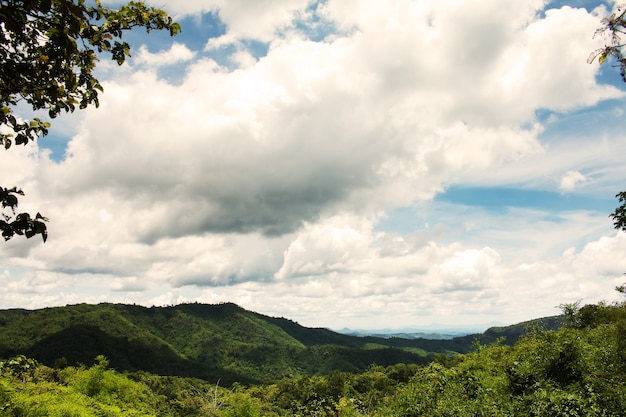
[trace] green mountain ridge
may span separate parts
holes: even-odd
[[[553,329],[560,326],[560,317],[550,317],[512,326],[492,328],[479,335],[469,335],[445,340],[349,336],[321,328],[308,328],[288,319],[272,317],[249,311],[231,303],[215,304],[184,304],[166,307],[145,307],[137,305],[103,303],[98,305],[82,304],[33,310],[17,309],[0,310],[0,358],[23,354],[50,366],[61,362],[90,365],[98,355],[105,355],[113,368],[122,371],[144,371],[156,374],[193,377],[224,384],[265,382],[290,376],[321,375],[335,371],[362,372],[373,364],[387,366],[399,363],[426,364],[437,354],[451,355],[469,352],[477,340],[486,345],[502,338],[506,344],[512,344],[532,326],[542,326]]]

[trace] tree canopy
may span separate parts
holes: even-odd
[[[130,54],[130,45],[122,40],[123,32],[141,26],[148,32],[155,30],[167,30],[173,36],[180,32],[180,26],[163,10],[147,6],[140,2],[131,1],[118,9],[105,8],[98,0],[89,3],[85,0],[0,0],[0,145],[7,149],[14,145],[25,145],[39,137],[47,134],[51,124],[36,117],[25,121],[13,112],[18,103],[25,103],[35,111],[45,110],[50,118],[92,105],[99,106],[98,93],[104,90],[93,72],[100,57],[107,55],[121,66]],[[15,214],[19,195],[25,195],[20,189],[0,187],[0,199],[3,211],[0,226],[4,239],[8,240],[16,234],[31,237],[38,234],[47,239],[46,218],[38,213],[33,217],[26,213]]]

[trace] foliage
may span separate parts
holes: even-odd
[[[615,229],[626,231],[626,192],[621,192],[616,195],[616,197],[621,204],[610,216],[613,220]]]
[[[145,307],[132,305],[110,304],[91,305],[80,304],[31,311],[15,309],[0,311],[0,357],[24,354],[52,367],[57,359],[66,358],[68,365],[93,364],[93,357],[104,353],[114,368],[133,372],[141,370],[157,374],[195,377],[229,386],[234,383],[256,383],[278,380],[285,377],[324,375],[335,371],[359,373],[365,371],[373,362],[387,367],[398,363],[425,364],[438,354],[447,356],[470,350],[473,339],[447,340],[365,338],[338,334],[326,329],[310,329],[288,320],[268,317],[245,310],[233,304],[206,305],[202,304],[188,304],[171,307]]]
[[[60,370],[38,365],[31,378],[25,380],[5,373],[0,376],[0,410],[3,416],[50,416],[54,417],[79,416],[139,416],[176,415],[172,413],[160,413],[165,403],[163,399],[149,390],[146,385],[131,380],[117,372],[105,369],[106,359],[101,357],[98,364],[88,369],[70,367]]]
[[[626,192],[624,191],[617,194],[616,197],[621,204],[615,210],[610,216],[613,220],[614,228],[626,232]],[[626,283],[616,287],[615,290],[625,295],[626,295]],[[621,70],[624,71],[624,69]]]
[[[473,352],[460,356],[444,365],[437,361],[422,367],[397,364],[390,367],[372,366],[360,374],[335,372],[327,375],[284,379],[270,384],[248,388],[243,392],[256,399],[263,415],[298,416],[547,416],[620,416],[626,412],[625,362],[620,352],[620,322],[626,319],[626,314],[622,305],[603,305],[596,310],[583,307],[579,311],[586,311],[587,319],[577,318],[578,326],[566,327],[556,331],[538,329],[523,337],[513,346],[498,344],[487,346],[477,344]],[[591,320],[592,311],[597,311],[600,317]],[[597,324],[584,327],[584,322]],[[224,413],[230,405],[225,403]]]
[[[626,408],[623,398],[626,393],[624,363],[620,356],[618,322],[626,317],[622,306],[604,306],[608,309],[615,309],[617,321],[595,327],[575,328],[565,327],[557,331],[536,331],[522,338],[513,347],[499,346],[480,347],[473,353],[463,356],[459,364],[449,368],[434,364],[424,368],[411,382],[392,397],[381,415],[476,416],[484,415],[555,416],[615,416],[624,415]]]
[[[617,194],[616,197],[621,204],[615,210],[610,216],[613,220],[615,229],[621,230],[626,232],[626,192],[624,191]],[[615,290],[625,295],[626,295],[626,283],[616,287]]]
[[[618,6],[615,13],[610,16],[602,19],[602,26],[596,30],[595,36],[602,36],[605,41],[605,46],[594,51],[590,55],[587,62],[592,63],[597,57],[600,65],[604,63],[611,57],[617,61],[622,79],[626,82],[626,59],[623,52],[624,44],[621,37],[626,31],[626,9],[622,6]]]
[[[247,392],[261,399],[262,404],[271,404],[276,415],[328,416],[344,415],[363,416],[618,416],[626,414],[626,366],[623,337],[626,317],[624,306],[603,304],[594,308],[583,307],[572,314],[586,317],[575,317],[572,322],[578,324],[552,331],[539,328],[523,337],[513,346],[498,344],[487,346],[477,344],[473,352],[459,356],[445,365],[437,362],[405,372],[399,365],[387,368],[375,366],[358,375],[343,373],[283,380]]]
[[[619,67],[622,80],[626,82],[626,56],[624,56],[624,44],[621,38],[626,32],[626,9],[622,6],[618,6],[615,13],[601,21],[603,26],[596,30],[596,36],[603,36],[605,40],[605,46],[592,52],[588,59],[588,63],[592,63],[597,56],[601,66],[610,56],[616,60]],[[621,204],[616,209],[610,216],[613,221],[614,228],[618,230],[626,231],[626,191],[621,191],[615,196]],[[626,284],[615,287],[617,291],[626,295]]]
[[[567,327],[575,327],[579,325],[579,315],[581,300],[571,303],[563,303],[559,305],[560,310],[561,309],[564,320],[564,325]]]
[[[3,212],[0,221],[0,230],[5,241],[10,239],[16,234],[25,235],[28,239],[38,234],[42,236],[44,243],[47,239],[47,228],[45,222],[49,220],[38,213],[33,220],[29,213],[23,213],[15,214],[15,210],[18,204],[18,195],[24,195],[23,191],[19,190],[15,187],[8,189],[0,186],[0,200],[3,209],[9,208],[11,213]]]
[[[0,374],[6,374],[18,378],[23,381],[34,376],[34,372],[38,365],[37,361],[31,358],[28,358],[23,355],[18,355],[6,360],[0,361]]]
[[[11,372],[0,373],[0,412],[8,416],[89,416],[94,415],[123,416],[345,416],[419,416],[440,417],[447,416],[614,417],[626,415],[626,304],[601,304],[575,308],[570,325],[555,331],[537,328],[519,339],[513,346],[497,343],[489,345],[475,343],[473,352],[451,358],[441,357],[427,365],[397,364],[390,366],[370,365],[364,372],[355,373],[334,371],[323,375],[294,376],[258,385],[234,385],[228,387],[198,379],[156,375],[141,371],[124,375],[109,369],[107,359],[101,356],[92,367],[50,368],[31,361],[36,372],[29,372],[25,378]],[[237,315],[238,310],[229,305],[220,312]],[[19,357],[14,363],[26,363],[27,357]],[[207,312],[194,306],[195,312]]]
[[[90,4],[83,0],[0,0],[0,145],[9,150],[12,144],[25,145],[42,135],[47,135],[50,124],[36,117],[31,120],[23,120],[15,115],[13,109],[20,103],[24,103],[35,111],[47,110],[48,116],[53,118],[64,112],[73,112],[77,107],[83,109],[90,105],[99,106],[98,95],[103,89],[94,72],[99,56],[108,55],[121,66],[130,54],[130,45],[122,40],[123,32],[136,27],[143,27],[148,33],[152,30],[167,30],[173,36],[180,32],[180,26],[162,10],[146,6],[141,2],[132,1],[118,9],[106,8],[97,0]],[[46,240],[47,236],[45,218],[38,213],[33,220],[28,213],[20,213],[9,224],[10,216],[0,223],[4,239],[8,240],[16,234],[30,237],[39,234]],[[16,195],[24,195],[19,189],[0,188],[0,198],[3,208],[9,208],[14,212],[18,202]]]

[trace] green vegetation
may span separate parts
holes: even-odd
[[[98,355],[93,366],[68,366],[60,360],[54,367],[45,366],[21,354],[0,362],[0,411],[7,416],[340,416],[531,416],[606,417],[626,415],[626,304],[599,304],[575,308],[571,313],[575,319],[556,331],[537,326],[511,346],[498,342],[488,345],[475,342],[473,352],[454,356],[439,354],[427,365],[397,363],[390,366],[370,365],[365,371],[356,373],[333,371],[324,374],[295,376],[253,385],[234,384],[229,387],[199,379],[157,375],[143,371],[124,373],[112,370],[106,358]],[[232,305],[222,305],[227,311],[240,311]]]
[[[68,367],[63,369],[53,369],[40,365],[26,376],[24,372],[13,372],[1,363],[2,376],[0,380],[0,411],[7,416],[155,416],[160,415],[159,410],[162,400],[151,392],[147,386],[106,368],[108,363],[104,357],[97,357],[98,363],[89,369]],[[21,356],[5,362],[20,362],[33,361]]]
[[[105,355],[113,368],[122,371],[144,371],[156,374],[201,378],[213,383],[219,380],[225,385],[236,383],[258,383],[277,380],[285,377],[324,375],[334,371],[359,373],[365,371],[373,362],[384,367],[399,363],[414,364],[427,364],[437,355],[452,356],[470,351],[476,338],[485,345],[504,337],[510,345],[529,327],[537,326],[535,321],[505,328],[493,328],[481,335],[473,335],[446,340],[359,337],[344,335],[325,329],[306,328],[288,319],[269,317],[245,310],[233,304],[206,305],[202,304],[188,304],[171,307],[145,307],[133,305],[111,304],[90,305],[82,304],[30,311],[20,309],[0,310],[0,358],[23,354],[49,366],[62,359],[70,365],[93,364],[96,356]],[[558,319],[549,318],[538,321],[551,329],[559,326]]]

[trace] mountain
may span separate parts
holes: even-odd
[[[374,330],[342,328],[336,332],[347,335],[364,337],[369,336],[385,338],[397,337],[411,339],[429,339],[444,340],[476,333],[476,331],[435,330],[431,331],[425,331],[421,329],[378,329]]]
[[[490,343],[502,337],[510,344],[525,332],[529,324],[490,329],[481,335],[470,335],[446,340],[412,339],[396,337],[360,337],[347,335],[320,328],[306,328],[291,320],[266,316],[246,310],[232,303],[212,305],[194,303],[165,307],[147,307],[132,305],[103,303],[96,305],[83,304],[33,310],[18,309],[0,310],[0,358],[23,354],[50,366],[61,363],[91,365],[97,355],[105,355],[113,368],[122,371],[145,371],[156,374],[195,377],[224,384],[238,383],[259,383],[289,376],[327,374],[333,371],[362,372],[374,363],[385,366],[401,363],[425,364],[437,353],[451,354],[468,352],[477,339],[484,343]],[[550,326],[558,325],[558,318],[540,319]]]

